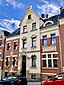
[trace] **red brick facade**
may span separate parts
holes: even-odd
[[[13,40],[11,39],[11,40],[6,41],[6,43],[5,43],[5,57],[4,57],[4,74],[5,72],[8,72],[8,74],[11,74],[14,73],[17,74],[17,69],[18,69],[18,57],[19,57],[19,38],[13,39]],[[13,58],[15,54],[16,57],[15,58],[16,59],[16,66],[12,66],[13,65]],[[8,66],[6,66],[6,58],[7,56],[10,56],[8,57],[9,58],[9,61],[8,61]],[[17,42],[17,49],[14,50],[14,42]],[[10,43],[10,50],[7,50],[7,44]],[[5,75],[5,74],[4,75]]]
[[[42,48],[43,50],[43,39],[40,39],[40,50],[41,60],[40,58],[41,62],[41,74],[51,75],[49,74],[50,72],[51,74],[52,75],[58,73],[58,72],[62,72],[61,71],[60,58],[60,49],[59,40],[59,36],[56,36],[56,42],[55,47],[56,45],[56,50],[55,51],[51,51],[43,52]],[[43,59],[42,61],[43,56],[42,53],[49,53],[49,54],[54,52],[58,52],[57,56],[58,60],[57,61],[57,66],[59,67],[55,68],[43,67]],[[51,38],[47,38],[47,47],[51,46]],[[52,46],[53,46],[53,45],[52,44]]]

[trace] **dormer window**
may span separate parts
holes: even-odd
[[[28,19],[31,19],[31,15],[28,15]]]

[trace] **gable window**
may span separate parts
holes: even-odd
[[[8,62],[9,58],[7,56],[6,58],[6,66],[8,66],[8,64],[9,60]]]
[[[46,35],[44,36],[43,37],[43,46],[47,46],[47,35]]]
[[[0,47],[2,44],[2,40],[0,40]]]
[[[32,67],[36,67],[36,56],[35,55],[31,57],[32,59]]]
[[[35,30],[36,28],[36,22],[32,24],[32,30]]]
[[[7,46],[7,50],[10,50],[10,45],[12,44],[8,43]]]
[[[15,51],[18,47],[18,43],[16,42],[14,42],[14,49]]]
[[[23,39],[23,48],[26,48],[26,39]]]
[[[16,57],[13,57],[13,66],[16,66]]]
[[[51,44],[56,44],[56,35],[55,34],[51,34]]]
[[[27,25],[25,26],[23,26],[23,32],[27,32]]]
[[[36,47],[36,37],[33,37],[32,40],[32,47]]]
[[[31,19],[31,15],[28,15],[28,19]]]

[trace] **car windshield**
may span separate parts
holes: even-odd
[[[5,77],[1,80],[5,80],[3,81],[8,80],[16,80],[18,78],[14,76],[7,76],[9,77]]]

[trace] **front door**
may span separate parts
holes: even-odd
[[[26,56],[24,54],[22,57],[22,76],[25,76],[26,78]]]

